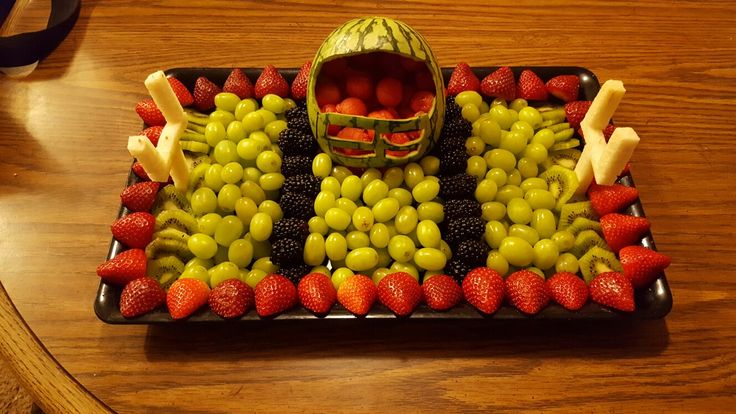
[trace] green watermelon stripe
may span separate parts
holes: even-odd
[[[398,30],[400,31],[402,36],[407,40],[408,48],[409,46],[410,55],[414,58],[418,58],[418,56],[412,45],[412,39],[413,37],[400,22],[396,21],[396,25]]]
[[[381,25],[383,25],[386,30],[387,34],[387,39],[391,45],[392,50],[396,52],[399,52],[398,41],[396,38],[393,33],[393,30],[389,23],[386,19],[380,19],[381,21]]]
[[[364,23],[366,19],[360,18],[355,20],[354,20],[352,24],[348,26],[348,25],[344,26],[339,33],[343,36],[340,36],[339,41],[332,49],[337,49],[346,48],[346,44],[349,38],[349,34],[353,31],[353,29],[359,26]]]
[[[425,61],[436,61],[431,53],[431,52],[424,46],[428,44],[421,34],[415,31],[411,30],[407,25],[402,22],[397,22],[398,25],[403,27],[401,28],[406,32],[408,37],[412,38],[412,37],[416,38],[419,45],[419,49],[423,52],[425,57]]]

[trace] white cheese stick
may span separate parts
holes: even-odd
[[[159,110],[161,111],[168,123],[183,123],[186,125],[187,120],[182,107],[177,98],[166,77],[162,71],[157,71],[148,76],[144,83]]]
[[[179,143],[177,143],[178,150],[172,152],[173,155],[170,173],[175,185],[176,189],[183,193],[187,191],[189,183],[189,177],[190,169]]]
[[[593,170],[591,162],[591,156],[592,148],[590,148],[586,145],[583,150],[574,170],[579,183],[577,188],[574,194],[580,195],[585,194],[593,179]]]
[[[614,131],[601,156],[600,161],[592,164],[596,182],[601,185],[610,185],[614,184],[619,175],[629,161],[634,151],[640,140],[635,131],[631,128],[618,127]]]
[[[180,123],[176,123],[168,122],[163,128],[158,141],[157,150],[166,165],[171,166],[173,162],[174,157],[178,157],[178,153],[182,152],[179,142],[181,135],[186,131],[187,122],[185,121]]]
[[[592,103],[583,120],[591,127],[595,129],[602,130],[606,128],[617,108],[626,91],[621,80],[608,80],[602,86]]]
[[[138,136],[130,136],[127,148],[130,154],[139,161],[148,175],[153,181],[164,182],[168,181],[170,166],[166,164],[154,146],[146,136],[140,135]]]

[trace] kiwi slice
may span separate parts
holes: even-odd
[[[190,168],[196,168],[198,165],[203,164],[208,164],[208,165],[212,163],[212,159],[207,155],[200,155],[190,159],[192,160],[187,162],[190,162]]]
[[[579,184],[577,177],[574,171],[568,169],[560,166],[552,166],[539,176],[547,183],[548,190],[552,193],[556,201],[556,209],[559,211],[562,207],[574,194]]]
[[[169,227],[154,233],[152,237],[154,239],[160,238],[163,239],[169,239],[178,240],[186,243],[190,236],[186,233],[172,227]]]
[[[565,122],[561,122],[563,123],[558,123],[548,126],[552,131],[556,133],[567,129],[570,129],[570,124]]]
[[[191,235],[192,234],[199,232],[199,226],[197,220],[190,214],[182,210],[177,209],[175,210],[163,210],[156,216],[155,231],[159,231],[165,228],[174,227]]]
[[[554,165],[558,165],[569,169],[574,170],[581,155],[581,151],[576,149],[565,149],[562,150],[551,152],[545,160],[543,164],[545,168],[549,168]]]
[[[564,230],[574,222],[574,220],[580,217],[584,217],[593,220],[598,220],[597,214],[593,208],[590,201],[581,201],[581,202],[562,204],[560,211],[560,217],[558,225],[558,230]]]
[[[164,210],[174,210],[178,209],[191,213],[191,209],[190,204],[185,195],[177,190],[174,185],[169,184],[163,187],[158,193],[152,210],[152,214],[157,215]]]
[[[188,193],[193,191],[202,186],[202,184],[204,181],[204,177],[211,164],[208,162],[202,162],[191,169],[189,176],[189,182]],[[187,199],[190,199],[191,194],[188,194]]]
[[[210,148],[208,144],[191,140],[183,140],[179,142],[181,147],[184,150],[192,152],[206,154],[209,152]]]
[[[201,133],[200,133],[195,130],[188,127],[184,132],[180,138],[180,141],[193,141],[203,143],[207,143],[205,136]]]
[[[184,111],[189,125],[193,124],[207,127],[206,126],[210,121],[209,115],[205,114],[189,109],[185,109]]]
[[[543,123],[553,121],[553,122],[548,125],[552,125],[563,122],[565,119],[565,113],[564,108],[555,106],[546,107],[538,108],[543,119]]]
[[[581,232],[585,230],[592,230],[601,235],[601,226],[598,221],[592,220],[586,217],[576,217],[566,230],[577,236]]]
[[[180,257],[183,261],[187,261],[193,258],[194,256],[189,249],[186,242],[180,240],[163,238],[155,238],[146,246],[145,250],[146,256],[150,259],[156,258],[162,254],[159,253],[164,252],[168,255],[172,254]]]
[[[613,271],[622,272],[622,268],[620,262],[618,261],[613,253],[597,246],[594,246],[578,260],[579,266],[585,280],[588,284],[599,274]]]
[[[593,230],[582,230],[576,237],[573,247],[570,252],[579,258],[589,251],[593,246],[597,246],[606,250],[610,250],[604,239],[597,233]]]
[[[177,256],[171,255],[167,255],[159,258],[147,260],[147,275],[159,281],[165,288],[171,285],[183,272],[185,268],[184,264]]]
[[[579,146],[580,144],[580,140],[578,139],[572,138],[574,139],[568,139],[563,141],[557,142],[549,148],[550,153],[551,152],[574,148]]]

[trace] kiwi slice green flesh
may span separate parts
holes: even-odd
[[[558,230],[564,230],[573,223],[576,218],[583,217],[593,220],[597,220],[598,217],[590,201],[582,201],[580,202],[563,204],[560,210],[560,217],[558,225]]]
[[[594,246],[587,251],[578,261],[581,273],[588,284],[599,274],[612,271],[621,272],[622,268],[620,263],[612,252],[606,250],[598,246]]]
[[[569,169],[574,170],[581,155],[581,151],[576,149],[566,149],[562,150],[556,151],[550,153],[548,157],[544,162],[544,167],[549,168],[554,165],[558,165]]]
[[[174,227],[186,232],[190,235],[199,232],[199,225],[197,220],[190,214],[182,210],[177,209],[173,210],[163,210],[156,216],[155,231],[159,231],[168,227]]]
[[[580,140],[578,139],[572,138],[574,139],[568,139],[564,141],[558,142],[551,146],[548,150],[552,152],[567,149],[571,149],[579,146],[580,144]]]
[[[150,259],[156,258],[164,253],[166,255],[174,254],[184,261],[187,261],[194,257],[194,256],[189,249],[187,243],[180,240],[163,238],[155,238],[146,246],[145,250],[146,256]]]
[[[539,176],[547,183],[548,189],[552,194],[556,201],[556,209],[559,211],[562,207],[574,194],[579,184],[576,174],[572,170],[559,166],[552,166]]]
[[[152,237],[154,239],[160,238],[163,239],[169,239],[178,240],[186,243],[190,236],[186,233],[178,229],[172,227],[168,227],[154,233]]]
[[[581,232],[585,230],[592,230],[601,235],[601,226],[598,221],[592,220],[586,217],[578,217],[573,220],[572,224],[569,225],[566,230],[570,232],[576,236]]]
[[[190,204],[185,195],[177,190],[173,185],[170,184],[163,187],[158,193],[152,210],[152,214],[157,215],[164,210],[175,210],[177,209],[186,211],[187,213],[191,213],[191,209]]]
[[[195,153],[200,153],[205,154],[209,152],[210,148],[208,144],[192,140],[187,141],[180,141],[181,148],[184,150]]]
[[[582,230],[577,236],[575,240],[574,245],[570,252],[574,255],[579,258],[589,251],[592,247],[597,246],[606,250],[610,250],[604,239],[599,234],[592,230]]]
[[[175,281],[184,270],[185,266],[183,262],[176,256],[172,255],[169,255],[158,258],[148,260],[147,267],[147,275],[157,280],[165,287],[167,287]]]

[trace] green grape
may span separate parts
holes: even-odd
[[[535,128],[541,124],[543,120],[542,116],[538,110],[533,107],[527,106],[517,110],[519,113],[519,117],[520,121],[526,122]]]
[[[400,262],[406,262],[413,259],[416,247],[411,238],[405,235],[398,235],[391,237],[388,246],[388,252],[393,259]]]
[[[537,177],[538,173],[538,166],[536,162],[530,158],[523,157],[517,161],[517,168],[522,178],[530,178]]]
[[[280,189],[284,182],[285,178],[281,173],[275,172],[266,173],[259,177],[259,184],[262,189],[267,191],[272,190],[276,190]]]
[[[363,190],[362,194],[363,200],[368,207],[372,207],[381,200],[386,198],[389,193],[389,186],[384,182],[379,179],[376,179],[367,184]]]
[[[555,242],[560,252],[566,252],[571,249],[574,245],[575,241],[575,236],[570,232],[566,230],[561,230],[556,232],[551,236],[551,240]]]
[[[489,111],[491,117],[494,121],[498,123],[499,127],[504,130],[508,130],[515,121],[515,118],[507,108],[501,105],[492,105]]]
[[[401,186],[404,180],[404,173],[402,169],[398,167],[391,167],[386,169],[383,175],[383,180],[389,187],[389,189],[397,188]]]
[[[263,125],[265,125],[278,119],[276,115],[276,114],[271,111],[264,108],[262,108],[257,110],[254,112],[258,114],[262,117],[263,121]],[[257,129],[263,129],[261,128],[263,127],[259,128]]]
[[[378,262],[378,254],[375,249],[368,247],[360,247],[349,252],[345,260],[347,267],[355,271],[364,271],[377,266]]]
[[[214,212],[217,207],[217,197],[212,189],[205,187],[200,187],[192,193],[190,202],[192,210],[195,216],[200,216],[205,214]]]
[[[245,131],[248,133],[255,131],[260,130],[265,126],[264,120],[260,113],[259,114],[258,110],[245,114],[241,121]]]
[[[314,203],[314,210],[317,216],[324,217],[327,211],[332,208],[336,206],[336,198],[334,193],[327,191],[320,191],[316,197]]]
[[[534,129],[531,125],[524,121],[516,121],[512,126],[510,131],[521,132],[527,142],[533,138],[534,134]]]
[[[506,205],[511,199],[516,198],[522,198],[523,194],[522,190],[516,185],[507,184],[498,189],[494,200]]]
[[[205,266],[199,265],[192,265],[185,268],[181,275],[180,274],[179,279],[197,279],[202,281],[209,285],[210,281],[210,275]]]
[[[491,146],[496,148],[500,146],[501,140],[501,128],[498,122],[492,118],[485,118],[479,122],[479,134],[484,143]]]
[[[543,145],[548,150],[555,142],[555,135],[554,131],[548,128],[543,128],[536,132],[534,136],[531,141],[531,143]]]
[[[360,231],[367,232],[372,228],[374,223],[374,219],[372,211],[370,208],[363,206],[356,208],[352,215],[352,222],[356,229]]]
[[[382,173],[376,168],[367,168],[360,177],[363,190],[371,183],[377,180],[381,181]],[[388,187],[387,190],[388,192]]]
[[[411,206],[405,206],[400,209],[396,215],[395,220],[395,225],[398,232],[402,234],[407,234],[416,228],[418,221],[418,215],[416,210]]]
[[[258,182],[258,181],[263,174],[258,168],[254,167],[247,167],[243,169],[243,175],[242,180],[245,181],[249,181]]]
[[[323,265],[316,265],[318,266],[314,266],[311,270],[310,273],[320,273],[326,275],[326,276],[331,277],[331,273],[330,269]]]
[[[272,144],[269,136],[264,132],[259,130],[257,131],[253,131],[248,135],[248,139],[256,141],[263,146],[264,150],[271,148]]]
[[[253,239],[257,241],[264,241],[268,239],[271,235],[273,227],[273,221],[271,217],[267,214],[262,212],[257,212],[253,217],[250,223],[250,234]]]
[[[440,183],[440,181],[439,177],[435,176],[425,176],[425,180],[430,180],[437,183]]]
[[[531,208],[535,210],[539,209],[543,209],[550,210],[554,209],[556,205],[556,201],[552,193],[546,190],[535,188],[528,190],[524,195],[524,198],[529,204]]]
[[[555,263],[555,272],[564,272],[577,273],[579,269],[579,263],[577,258],[573,254],[569,253],[561,253],[558,257]]]
[[[515,223],[520,224],[528,224],[531,220],[533,211],[527,202],[522,198],[514,198],[509,201],[507,205],[507,214],[510,219]]]
[[[228,248],[224,246],[218,245],[217,251],[214,257],[213,256],[213,261],[216,265],[227,261]]]
[[[487,221],[491,221],[495,220],[498,221],[504,218],[506,214],[506,206],[498,201],[492,201],[481,204],[482,216],[483,220]]]
[[[325,243],[325,251],[328,258],[332,261],[337,261],[344,260],[347,254],[347,242],[344,236],[337,232],[333,232],[326,238]]]
[[[377,266],[380,267],[388,267],[393,261],[393,260],[388,252],[388,248],[377,248],[376,250],[378,254],[378,258],[379,258]]]
[[[372,208],[372,212],[374,216],[374,220],[379,223],[384,223],[394,218],[398,212],[400,208],[400,204],[398,200],[394,198],[385,198],[376,203]]]
[[[519,154],[525,149],[527,144],[527,140],[524,133],[520,131],[511,131],[502,137],[501,140],[500,148],[508,151],[513,154]]]
[[[348,249],[352,250],[357,249],[362,247],[366,247],[370,246],[369,234],[356,230],[349,232],[346,236],[346,238]]]
[[[262,102],[263,108],[273,113],[277,114],[281,113],[285,111],[285,104],[284,99],[277,95],[273,94],[267,94],[262,98]]]
[[[412,264],[408,262],[399,262],[397,261],[392,264],[390,268],[390,273],[404,272],[409,274],[417,280],[419,280],[419,272],[417,268]]]
[[[392,273],[389,268],[383,267],[378,267],[372,274],[372,280],[375,285],[378,285],[382,279],[391,273]]]
[[[236,105],[235,110],[235,118],[238,120],[242,120],[245,116],[245,115],[258,109],[258,104],[255,99],[249,98],[251,99],[245,99],[241,101]]]
[[[218,109],[214,111],[209,115],[209,122],[218,122],[223,125],[227,125],[236,119],[233,114],[229,112],[222,110]]]
[[[264,127],[264,131],[268,136],[272,144],[273,143],[277,143],[280,134],[283,130],[287,128],[287,123],[283,120],[276,120],[271,122],[270,122]]]
[[[508,111],[508,116],[509,116],[511,120],[511,124],[513,125],[513,123],[519,120],[517,111],[511,108],[509,108]]]
[[[518,186],[519,186],[522,180],[522,178],[521,174],[518,169],[515,168],[508,174],[507,179],[507,183],[511,185]]]
[[[530,265],[534,258],[534,251],[532,245],[527,241],[518,237],[510,236],[505,238],[501,243],[498,250],[501,255],[512,265],[521,267]]]
[[[425,179],[414,186],[412,190],[412,194],[414,199],[419,203],[427,202],[432,200],[437,197],[439,193],[440,187],[439,183],[429,179]]]
[[[226,133],[228,140],[229,140],[237,144],[240,141],[246,138],[246,132],[241,122],[236,120],[231,121],[226,128]]]
[[[198,228],[199,232],[203,233],[209,236],[213,236],[218,223],[222,218],[219,214],[215,213],[208,213],[198,219]]]
[[[481,119],[485,114],[485,116],[489,116],[489,114],[487,114],[490,108],[489,104],[486,102],[484,101],[483,100],[479,106],[479,107],[481,114]]]
[[[308,222],[309,231],[313,233],[318,233],[324,236],[328,234],[329,228],[323,217],[317,216],[313,216]]]
[[[523,156],[531,160],[537,164],[541,164],[547,159],[548,153],[547,149],[544,145],[540,143],[536,143],[532,142],[526,147],[523,153]]]
[[[422,167],[418,164],[414,162],[407,164],[404,168],[404,181],[409,189],[412,189],[418,184],[424,180],[424,173]]]
[[[421,245],[417,236],[416,229],[415,227],[414,230],[413,230],[407,234],[406,235],[410,237],[412,240],[415,246],[417,246]]]
[[[215,256],[217,249],[217,244],[211,236],[203,233],[196,233],[191,235],[187,241],[187,246],[192,253],[197,257],[203,259],[209,259]]]
[[[409,191],[404,188],[396,188],[389,190],[388,197],[398,200],[400,206],[404,206],[411,205],[413,201],[413,197],[410,191]]]
[[[212,164],[205,173],[204,178],[204,184],[209,188],[216,192],[220,190],[225,183],[221,177],[221,173],[223,169],[223,166],[219,164]]]
[[[389,237],[392,237],[398,234],[393,220],[390,221],[385,223],[386,226],[389,232]]]
[[[268,274],[271,274],[277,272],[278,266],[274,264],[268,256],[264,256],[257,259],[252,265],[252,269],[257,269],[262,271]]]
[[[497,250],[493,250],[488,254],[486,262],[486,266],[494,270],[504,277],[509,271],[509,264],[505,257],[498,252]]]
[[[258,207],[258,212],[262,212],[267,214],[271,217],[274,222],[280,220],[283,216],[283,212],[280,206],[276,201],[270,200],[264,200]]]
[[[425,202],[419,204],[417,208],[418,220],[430,220],[436,223],[441,223],[444,219],[444,214],[443,205],[437,202],[431,201]]]
[[[262,241],[258,241],[253,239],[249,232],[244,238],[248,240],[253,244],[254,250],[254,257],[269,257],[271,254],[271,244],[268,240]]]
[[[440,229],[434,221],[430,220],[423,220],[418,223],[416,231],[417,238],[419,242],[423,247],[432,248],[438,248],[440,245],[441,236]]]
[[[340,183],[337,178],[333,177],[327,177],[322,180],[321,185],[321,192],[329,192],[334,195],[335,199],[341,196],[341,187]]]
[[[386,225],[382,223],[376,223],[371,227],[369,235],[370,241],[373,246],[377,248],[383,248],[387,247],[390,239],[389,231]]]
[[[437,174],[440,170],[440,162],[439,158],[435,156],[428,155],[423,157],[420,161],[420,165],[422,169],[425,176],[433,176]]]
[[[257,156],[265,149],[263,145],[258,141],[247,138],[238,142],[236,149],[237,155],[241,157],[244,160],[256,160]]]
[[[209,122],[205,128],[205,134],[204,132],[206,142],[212,147],[215,147],[218,143],[226,138],[226,130],[224,126],[221,122]]]
[[[253,269],[248,272],[243,281],[247,284],[252,288],[255,289],[256,285],[264,278],[267,276],[267,272],[259,269]]]
[[[263,189],[255,182],[249,181],[245,181],[240,185],[240,189],[243,196],[248,197],[252,200],[258,205],[259,205],[266,199],[266,195]]]
[[[256,164],[259,169],[265,173],[271,173],[280,172],[282,161],[281,157],[275,152],[270,150],[268,151],[264,151],[259,154],[256,159]]]
[[[559,255],[559,251],[556,244],[551,239],[542,239],[534,244],[534,257],[533,264],[537,267],[543,270],[550,269],[555,265]]]
[[[520,187],[525,194],[533,189],[547,190],[548,186],[545,180],[537,177],[530,177],[525,179],[521,182]]]
[[[185,269],[194,266],[202,266],[206,269],[213,266],[214,264],[211,259],[202,259],[195,256],[191,259],[185,264]]]
[[[523,239],[529,243],[530,245],[534,245],[540,239],[539,235],[535,229],[527,225],[519,224],[514,224],[509,227],[508,231],[508,235],[516,237]]]
[[[224,165],[230,162],[234,162],[239,160],[237,151],[237,147],[235,143],[231,141],[227,140],[223,140],[218,143],[215,147],[213,152],[214,154],[214,158],[219,164]]]
[[[228,92],[222,92],[215,95],[214,100],[215,106],[219,109],[230,112],[234,112],[237,106],[241,100],[236,94]]]
[[[452,256],[452,251],[449,245],[446,241],[442,240],[441,239],[439,249],[446,257],[448,261],[451,260]]]
[[[303,254],[303,258],[305,263],[311,266],[321,265],[324,261],[326,254],[325,238],[320,233],[311,233],[307,238],[304,245]]]
[[[487,167],[486,162],[482,157],[477,155],[472,155],[467,161],[466,173],[475,177],[478,179],[482,179],[486,174]]]
[[[297,106],[297,104],[293,99],[289,98],[285,98],[284,101],[285,107],[285,111],[293,108]]]
[[[489,151],[484,154],[484,158],[489,168],[499,168],[509,173],[513,170],[516,164],[516,158],[514,154],[504,149],[494,149]]]
[[[480,94],[475,91],[470,90],[464,91],[459,93],[455,98],[455,102],[458,106],[463,107],[468,104],[471,104],[476,106],[480,106],[482,102],[482,98]]]
[[[502,242],[507,236],[507,230],[505,226],[499,221],[494,220],[492,221],[488,221],[485,226],[484,238],[487,244],[491,247],[495,249],[499,248]]]
[[[330,228],[338,230],[345,230],[351,222],[352,218],[351,218],[350,214],[343,210],[336,207],[333,207],[328,209],[325,213],[324,217],[326,222]]]
[[[536,274],[542,278],[543,279],[545,279],[545,276],[543,271],[537,267],[529,267],[525,269]]]
[[[234,241],[238,239],[242,236],[244,229],[244,225],[237,216],[229,215],[222,218],[217,225],[214,234],[214,239],[219,245],[227,247]]]
[[[234,263],[240,268],[247,267],[253,259],[253,255],[254,251],[252,243],[248,240],[242,239],[237,239],[231,243],[228,249],[228,259],[230,262]]]
[[[522,109],[528,107],[528,103],[525,99],[519,98],[518,98],[509,102],[509,108],[514,110],[518,112]]]
[[[496,182],[492,180],[488,179],[483,179],[478,184],[474,193],[476,200],[480,203],[485,203],[494,200],[498,189]]]
[[[419,268],[427,270],[440,270],[444,268],[447,260],[444,254],[439,250],[435,248],[424,247],[416,251],[414,255],[414,261]]]
[[[462,117],[468,121],[473,122],[477,120],[480,116],[480,111],[477,105],[469,103],[462,106],[461,113]]]
[[[363,190],[361,181],[359,177],[354,175],[351,175],[344,178],[341,183],[341,192],[342,196],[354,201],[358,200]]]
[[[530,224],[537,232],[540,238],[547,239],[552,237],[556,230],[556,222],[555,217],[551,210],[543,208],[534,210]]]
[[[238,266],[233,263],[228,261],[225,261],[220,263],[208,270],[208,272],[210,275],[210,287],[214,288],[218,285],[226,280],[231,279],[239,279],[240,273]]]
[[[332,169],[332,161],[329,155],[324,153],[321,153],[314,157],[312,164],[312,171],[315,176],[322,178],[328,177]]]
[[[217,196],[217,203],[220,209],[225,212],[231,212],[235,211],[235,204],[242,196],[240,188],[234,184],[225,184],[220,190]]]
[[[489,171],[485,174],[485,178],[492,180],[496,183],[499,188],[507,183],[507,172],[500,168],[496,167],[488,170]]]
[[[335,177],[341,185],[345,178],[346,178],[353,175],[351,171],[347,168],[343,166],[339,165],[337,165],[332,167],[331,176]]]
[[[507,107],[507,103],[504,99],[500,98],[496,98],[491,102],[490,107],[492,108],[495,106],[501,106],[505,108]]]
[[[353,271],[346,267],[341,267],[333,270],[331,280],[335,289],[339,289],[342,283],[352,276],[354,275]]]
[[[241,180],[243,176],[244,170],[241,164],[237,162],[229,162],[223,166],[221,173],[221,177],[224,182],[228,184],[233,184]]]

